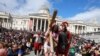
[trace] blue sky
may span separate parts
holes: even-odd
[[[0,11],[4,11],[9,12],[13,14],[23,15],[36,12],[44,5],[45,5],[49,8],[52,13],[54,9],[57,9],[58,11],[58,16],[59,16],[64,19],[77,20],[85,20],[89,19],[87,20],[92,19],[96,19],[98,21],[99,20],[100,21],[99,17],[100,19],[100,0],[0,0]]]
[[[87,11],[90,9],[95,7],[96,8],[100,8],[100,0],[51,0],[51,1],[53,5],[53,7],[57,9],[59,14],[57,14],[65,18],[66,17],[71,17],[79,13]]]

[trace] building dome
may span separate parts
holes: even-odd
[[[42,5],[44,6],[41,6],[40,10],[39,8],[39,13],[42,13],[49,14],[49,10],[48,6]]]

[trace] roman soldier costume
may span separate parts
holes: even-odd
[[[61,25],[62,29],[63,28],[59,33],[58,41],[57,45],[56,54],[58,56],[59,54],[63,55],[68,56],[68,52],[70,47],[71,35],[71,34],[67,29],[68,23],[67,22],[63,22]]]

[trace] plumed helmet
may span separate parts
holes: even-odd
[[[66,22],[62,22],[61,26],[66,26],[67,25],[68,27],[68,22],[64,21]]]

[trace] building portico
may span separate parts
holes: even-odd
[[[38,11],[40,12],[35,13],[31,13],[28,15],[21,16],[17,15],[11,15],[8,13],[4,14],[6,13],[3,14],[2,12],[0,15],[0,25],[5,28],[10,29],[10,28],[18,30],[23,30],[32,31],[36,32],[40,30],[40,31],[45,32],[46,32],[46,31],[48,28],[49,21],[52,17],[50,14],[49,10],[46,8],[47,9],[43,8],[45,9],[41,8],[43,9]],[[87,23],[81,20],[62,20],[61,18],[57,16],[56,19],[57,26],[58,25],[62,25],[60,24],[64,21],[67,21],[69,23],[68,30],[71,32],[75,34],[81,34],[95,32],[100,32],[100,25],[98,24],[91,23]]]

